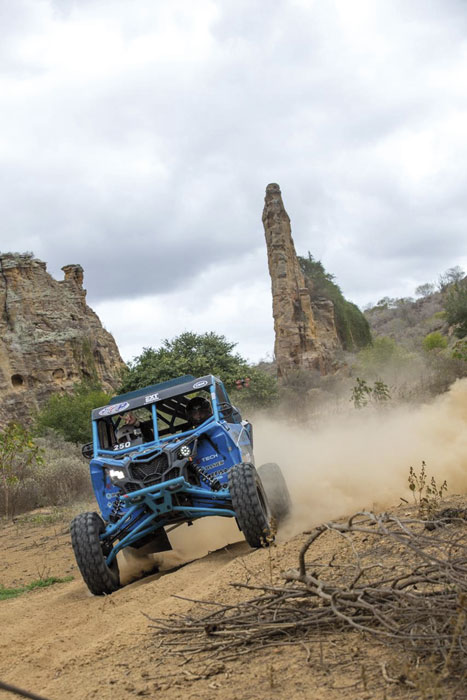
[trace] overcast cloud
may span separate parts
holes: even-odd
[[[79,262],[84,268],[89,302],[115,337],[125,360],[185,330],[216,331],[237,342],[240,353],[253,360],[273,354],[273,334],[270,286],[261,217],[265,187],[270,182],[280,183],[298,254],[310,251],[333,274],[348,298],[363,306],[384,296],[411,296],[418,284],[436,280],[440,273],[456,264],[467,268],[467,196],[467,6],[464,0],[280,0],[131,0],[0,0],[0,183],[1,251],[33,251],[58,279],[62,265]]]

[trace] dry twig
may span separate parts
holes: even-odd
[[[437,521],[434,530],[427,530],[425,520],[401,520],[394,515],[359,512],[350,517],[346,523],[325,523],[311,533],[300,551],[298,568],[284,573],[285,583],[280,586],[235,583],[231,585],[251,590],[254,597],[233,605],[201,600],[203,610],[211,609],[202,615],[196,606],[189,614],[165,619],[151,619],[151,625],[163,640],[162,645],[173,654],[196,654],[208,652],[222,662],[255,650],[281,645],[302,644],[311,640],[322,641],[322,635],[352,628],[409,651],[418,659],[429,659],[435,671],[444,678],[459,679],[467,675],[467,529],[465,520],[453,518]],[[350,545],[343,553],[342,546],[326,560],[314,554],[316,542],[321,538],[345,536],[344,544]],[[388,676],[384,667],[383,677]]]

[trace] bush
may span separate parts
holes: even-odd
[[[72,394],[56,394],[52,395],[45,406],[37,415],[35,425],[36,432],[40,435],[46,434],[48,430],[53,430],[61,435],[65,440],[76,443],[83,443],[90,442],[92,438],[91,417],[91,412],[94,408],[105,405],[109,402],[110,396],[95,385],[85,382],[75,385]]]
[[[356,382],[351,391],[351,395],[350,399],[353,403],[356,409],[360,409],[365,407],[370,403],[377,404],[383,404],[391,399],[389,387],[383,381],[375,381],[373,387],[365,380],[357,377]]]
[[[0,484],[0,515],[6,515],[13,516],[26,511],[41,507],[66,505],[74,501],[90,498],[93,493],[91,485],[88,462],[81,456],[80,449],[65,440],[55,433],[51,432],[45,437],[37,438],[33,441],[41,460],[27,464],[18,460],[14,466],[12,474],[15,478],[9,488],[9,505],[7,511],[5,507],[5,483]]]
[[[31,471],[43,463],[41,449],[35,442],[29,431],[21,425],[11,422],[0,434],[0,452],[1,502],[0,511],[7,517],[15,513],[15,495],[17,490],[28,477]]]
[[[385,336],[381,336],[374,339],[372,345],[360,351],[357,356],[357,364],[363,374],[367,376],[377,377],[389,373],[393,374],[409,368],[416,359],[415,355],[408,352],[396,343],[392,338]]]
[[[428,352],[435,350],[439,350],[447,348],[448,343],[447,338],[437,331],[430,333],[423,339],[422,344],[424,350]]]

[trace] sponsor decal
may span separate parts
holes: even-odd
[[[193,389],[198,389],[203,387],[207,385],[208,383],[208,381],[204,380],[202,381],[200,381],[193,384]]]
[[[224,468],[210,473],[209,476],[212,477],[218,477],[223,475],[229,472],[230,470],[230,468]]]
[[[111,406],[107,406],[99,411],[99,415],[104,416],[112,415],[119,412],[124,410],[130,406],[129,402],[122,402],[124,403],[116,404]]]
[[[224,460],[221,460],[209,465],[208,468],[211,469],[217,467],[218,467],[224,464]],[[217,471],[216,473],[218,473]]]
[[[158,393],[154,393],[145,397],[145,404],[150,403],[151,403],[158,400],[159,399],[159,395]]]
[[[207,456],[201,457],[201,461],[205,462],[216,458],[217,456],[217,454],[212,454]]]

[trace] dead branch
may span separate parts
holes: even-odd
[[[353,629],[409,652],[415,658],[429,660],[444,679],[461,679],[467,672],[467,522],[463,519],[451,517],[435,521],[433,529],[427,529],[425,521],[414,519],[404,520],[388,513],[378,514],[363,511],[354,514],[344,523],[324,523],[312,531],[299,552],[298,568],[283,573],[285,583],[279,586],[234,582],[233,587],[252,591],[254,597],[232,605],[214,601],[192,601],[195,606],[188,614],[149,620],[168,653],[180,655],[210,653],[220,663],[252,651],[285,644],[305,645],[314,639],[321,644],[323,635]],[[332,554],[325,559],[314,545],[322,537],[333,538]],[[390,678],[384,665],[381,671],[386,682],[394,683],[402,680]],[[404,684],[411,688],[414,684],[405,678]]]

